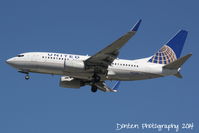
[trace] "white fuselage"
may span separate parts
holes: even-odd
[[[87,56],[68,54],[57,53],[41,52],[29,52],[27,53],[22,53],[20,57],[15,57],[11,58],[6,62],[8,63],[19,70],[25,72],[31,72],[42,73],[60,75],[64,75],[87,80],[91,79],[93,74],[93,71],[84,69],[84,61],[90,57],[91,56]],[[172,75],[178,72],[178,70],[166,70],[162,68],[163,64],[157,64],[148,62],[148,61],[150,57],[148,58],[139,59],[135,60],[131,60],[115,59],[112,64],[108,66],[108,72],[106,76],[102,75],[100,75],[103,81],[104,80],[138,80],[155,78],[170,75]]]

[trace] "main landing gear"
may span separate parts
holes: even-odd
[[[97,89],[98,89],[96,85],[94,84],[100,81],[100,76],[99,76],[96,74],[95,73],[92,77],[92,82],[91,91],[95,93],[96,91],[97,93]]]
[[[93,93],[97,92],[97,86],[93,85],[92,84],[91,90]]]
[[[92,77],[92,80],[93,84],[100,81],[100,76],[99,76],[96,74],[95,73]]]

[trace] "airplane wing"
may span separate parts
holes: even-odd
[[[117,81],[115,85],[111,88],[106,85],[105,82],[99,82],[95,83],[95,84],[99,90],[106,92],[117,92],[118,87],[119,89],[120,81]]]
[[[120,48],[122,48],[128,41],[137,31],[141,22],[141,20],[139,20],[134,26],[131,30],[124,35],[119,38],[119,39],[115,41],[111,44],[97,53],[86,60],[85,61],[86,69],[94,69],[95,72],[105,74],[107,71],[108,66],[116,59],[119,53]]]

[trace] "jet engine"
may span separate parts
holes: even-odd
[[[68,76],[62,76],[60,79],[60,84],[59,82],[60,87],[67,88],[79,88],[84,85],[82,83],[79,79],[75,79]]]
[[[64,64],[64,70],[67,71],[71,71],[69,72],[73,71],[77,72],[75,71],[81,71],[85,70],[85,65],[83,61],[79,60],[66,60]]]

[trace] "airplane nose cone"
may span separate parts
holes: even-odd
[[[14,58],[11,58],[5,61],[7,64],[15,68],[19,68],[22,64],[21,65],[20,59],[19,61],[16,57],[12,57]]]
[[[14,65],[15,63],[14,59],[13,58],[9,58],[11,59],[6,60],[6,63],[10,65]]]
[[[7,60],[6,61],[7,64],[11,64],[12,62],[12,58],[11,58]]]

